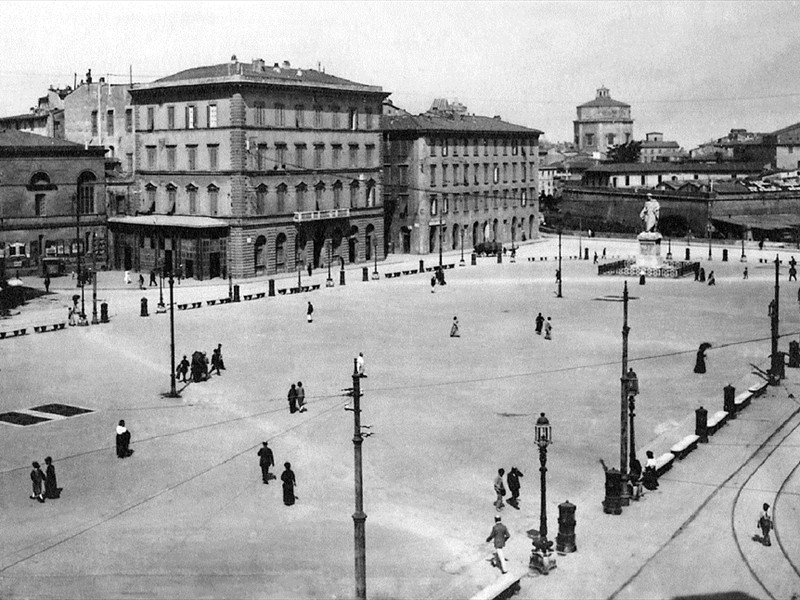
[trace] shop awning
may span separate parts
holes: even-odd
[[[108,223],[115,225],[147,227],[166,227],[200,229],[225,228],[229,227],[228,223],[224,220],[201,216],[179,215],[138,215],[134,216],[116,216],[108,218]]]

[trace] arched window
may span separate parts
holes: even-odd
[[[30,180],[28,188],[32,191],[43,191],[55,189],[55,186],[51,184],[49,176],[44,172],[39,171],[35,173]]]
[[[366,185],[366,206],[371,207],[375,206],[375,198],[376,182],[370,178]]]
[[[285,211],[286,200],[286,196],[288,188],[286,184],[282,183],[277,186],[276,191],[276,199],[277,203],[276,210],[278,214],[283,214]]]
[[[333,208],[337,209],[341,208],[341,194],[343,186],[341,181],[337,180],[333,185]]]
[[[78,179],[78,205],[80,214],[91,214],[95,212],[94,197],[94,190],[97,179],[93,173],[88,171],[81,173]]]
[[[266,208],[267,204],[267,185],[262,184],[257,187],[256,192],[256,204],[255,211],[257,215],[262,215],[266,214],[267,210]]]
[[[301,183],[296,186],[296,211],[305,211],[307,186],[305,183]]]
[[[324,183],[321,181],[315,185],[315,210],[318,211],[324,208],[324,194],[326,187]]]
[[[276,271],[281,271],[285,269],[286,265],[286,244],[287,238],[284,233],[280,233],[276,238],[275,247],[275,251]]]
[[[357,180],[353,180],[350,185],[350,208],[356,208],[358,205],[358,199],[359,183]]]

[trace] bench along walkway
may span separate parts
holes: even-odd
[[[670,448],[670,452],[675,455],[675,457],[681,460],[691,452],[697,448],[698,441],[700,440],[700,436],[694,434],[685,436],[682,440],[675,444]]]
[[[529,575],[529,569],[509,569],[506,573],[501,575],[497,580],[485,587],[471,598],[471,600],[501,600],[510,598],[520,590],[520,580]]]

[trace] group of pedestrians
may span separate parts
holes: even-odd
[[[305,389],[301,381],[298,381],[297,384],[292,383],[288,393],[287,399],[289,404],[290,415],[298,412],[307,412],[305,397]]]
[[[511,495],[507,503],[519,511],[519,494],[521,486],[520,481],[524,474],[517,468],[513,466],[506,476],[505,480]],[[494,505],[498,511],[502,510],[505,506],[504,499],[507,493],[506,487],[504,481],[505,469],[500,468],[497,475],[494,480],[493,484],[496,497]]]
[[[60,497],[62,489],[58,487],[55,469],[52,463],[52,457],[45,457],[46,471],[42,473],[40,463],[34,461],[32,464],[32,470],[30,474],[32,485],[32,495],[29,497],[43,504],[46,499],[56,499]]]
[[[291,468],[291,462],[284,462],[284,471],[281,475],[283,498],[284,505],[290,506],[294,504],[297,498],[295,495],[296,477]],[[269,472],[270,467],[275,465],[273,450],[268,446],[268,442],[264,441],[261,448],[258,452],[263,484],[268,484],[270,480],[275,479],[275,475]]]
[[[544,330],[544,338],[547,340],[552,340],[552,324],[551,317],[544,318],[541,312],[539,312],[535,320],[536,328],[535,326],[535,331],[537,335],[541,335]]]
[[[220,343],[212,352],[210,363],[211,367],[209,371],[209,361],[205,352],[194,351],[191,363],[185,354],[176,368],[176,378],[183,383],[187,383],[190,381],[199,382],[207,380],[215,371],[218,376],[226,368],[222,354],[222,344]]]

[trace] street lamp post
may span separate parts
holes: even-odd
[[[366,600],[366,558],[365,535],[365,523],[367,516],[363,509],[363,482],[362,459],[362,445],[364,436],[360,420],[360,383],[361,375],[358,371],[357,363],[358,359],[354,359],[354,370],[352,376],[353,383],[352,392],[353,402],[351,407],[345,406],[346,410],[351,410],[354,414],[354,435],[353,439],[354,451],[355,511],[352,516],[354,523],[355,590],[357,600]]]
[[[561,242],[562,230],[559,225],[558,234],[558,252],[559,250],[558,259],[558,279],[557,283],[558,287],[557,292],[557,297],[562,299],[562,281],[563,277],[562,272],[562,259],[561,250],[562,246]]]
[[[712,259],[712,244],[711,229],[711,225],[710,222],[707,226],[708,244],[708,260],[711,261]]]
[[[628,366],[628,337],[630,329],[628,326],[628,302],[629,298],[628,294],[627,281],[624,282],[623,302],[622,354],[621,398],[620,449],[621,499],[621,506],[628,506],[630,502],[630,495],[627,488],[628,473],[627,468],[628,454],[627,450],[628,396],[627,374]]]
[[[634,425],[635,413],[635,398],[639,391],[638,379],[637,374],[630,367],[626,376],[627,382],[627,390],[630,426],[629,473],[633,474],[636,457]]]
[[[439,269],[441,270],[443,265],[442,258],[443,233],[442,208],[445,206],[443,204],[439,211]]]
[[[541,497],[539,535],[534,540],[530,562],[530,566],[544,574],[546,574],[557,565],[551,550],[552,542],[547,540],[546,487],[546,474],[547,448],[552,441],[552,429],[544,413],[541,413],[535,425],[535,440],[539,449]]]
[[[96,234],[93,232],[92,264],[93,302],[92,321],[90,322],[94,325],[100,323],[97,312],[97,281],[96,250],[97,246],[96,241]]]
[[[177,392],[176,385],[175,350],[174,308],[173,288],[174,284],[173,270],[170,264],[169,273],[169,295],[170,303],[169,307],[170,321],[170,354],[171,358],[170,377],[170,392],[165,396],[172,398],[179,398],[180,394]]]
[[[511,230],[512,236],[512,245],[510,261],[512,263],[516,262],[515,261],[515,229],[516,229],[513,225]]]
[[[774,298],[772,302],[771,319],[771,366],[769,374],[769,381],[771,385],[779,385],[782,368],[783,355],[778,352],[779,330],[779,268],[780,262],[779,255],[776,254],[775,262],[775,275]]]
[[[462,226],[460,231],[461,239],[461,256],[459,264],[460,268],[465,266],[464,253],[464,227]]]
[[[747,258],[745,252],[745,234],[743,230],[741,243],[742,247],[742,250],[741,255],[740,262],[746,262]]]
[[[329,243],[328,248],[328,274],[326,282],[326,287],[333,287],[334,285],[333,278],[332,280],[331,273],[332,249],[331,245]]]
[[[80,227],[80,200],[78,195],[74,195],[76,212],[76,231],[77,253],[77,267],[78,285],[81,289],[81,310],[79,318],[79,325],[89,325],[86,319],[85,306],[85,288],[82,271],[82,249]]]
[[[377,236],[373,240],[373,244],[374,266],[374,270],[372,275],[372,279],[375,280],[379,279],[379,274],[377,270]]]

